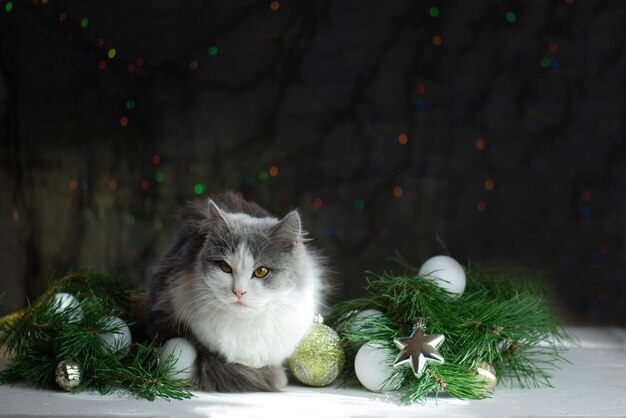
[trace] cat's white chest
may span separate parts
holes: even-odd
[[[194,333],[210,350],[220,352],[228,362],[234,362],[257,368],[269,365],[279,365],[284,362],[307,332],[313,322],[314,312],[315,307],[312,301],[302,300],[300,304],[285,306],[272,306],[270,311],[248,317],[240,316],[234,316],[230,313],[218,310],[210,313],[207,318],[195,320],[192,325]]]
[[[233,295],[233,286],[237,286],[238,272],[251,269],[252,262],[236,264],[236,257],[229,261],[233,262],[232,282],[221,276],[181,280],[170,291],[173,311],[175,316],[174,321],[186,329],[190,329],[198,340],[212,352],[220,353],[227,361],[241,364],[256,368],[281,365],[295,349],[297,345],[310,328],[318,308],[320,298],[319,293],[320,271],[300,246],[294,257],[298,257],[297,271],[274,278],[279,285],[269,289],[259,282],[250,280],[245,289],[243,297]]]

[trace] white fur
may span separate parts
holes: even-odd
[[[244,213],[232,213],[224,212],[220,210],[220,214],[228,224],[234,224],[236,223],[253,226],[273,226],[278,223],[278,219],[271,217],[259,218],[253,217]]]
[[[267,290],[259,279],[252,278],[252,272],[257,267],[249,251],[244,247],[238,248],[232,259],[226,260],[232,267],[233,275],[220,272],[218,278],[197,277],[190,281],[179,280],[178,285],[171,290],[174,312],[179,313],[175,320],[185,327],[189,327],[200,341],[212,351],[221,353],[228,362],[234,362],[256,368],[269,365],[279,365],[285,361],[308,331],[319,308],[322,272],[315,261],[307,252],[304,244],[299,243],[294,250],[299,263],[298,274],[306,275],[305,288],[285,290]],[[232,290],[234,286],[246,293],[239,304]],[[239,221],[246,221],[246,215],[237,214]]]

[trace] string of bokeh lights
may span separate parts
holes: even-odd
[[[140,75],[146,64],[142,56],[136,57],[118,67],[109,64],[114,61],[122,59],[118,48],[107,44],[105,36],[99,36],[93,42],[100,52],[95,68],[99,71],[118,71],[122,67],[127,74]],[[75,23],[72,22],[68,11],[60,11],[55,18],[62,30],[66,31],[67,42],[73,42],[75,30],[85,30],[91,25],[89,16],[76,17]],[[258,186],[279,175],[279,169],[275,164],[255,175],[246,176],[242,185],[249,188]],[[558,65],[557,53],[558,45],[553,41],[547,41],[545,53],[539,59],[539,66],[546,69],[556,69]],[[139,108],[135,98],[129,97],[124,100],[117,124],[123,128],[128,127],[132,120],[131,114]],[[143,191],[147,191],[153,183],[162,185],[166,179],[164,169],[158,169],[154,174],[153,179],[142,179],[138,186]],[[416,96],[415,103],[415,111],[426,111],[425,83],[418,83],[415,87]],[[190,188],[190,195],[197,200],[206,190],[206,186],[200,182],[194,182]],[[69,184],[70,191],[74,193],[77,189],[86,190],[89,186],[89,182],[85,180],[70,179]],[[220,54],[220,44],[210,44],[205,48],[207,57],[215,59]],[[406,192],[401,184],[392,184],[389,193],[395,198],[402,198]],[[203,66],[197,57],[188,58],[187,68],[191,72],[198,71]],[[515,24],[519,19],[517,11],[508,10],[503,12],[503,18],[511,24]],[[493,191],[496,185],[493,178],[485,178],[481,188],[488,193]],[[444,40],[441,34],[435,33],[430,35],[432,44],[436,47],[444,46]],[[486,139],[476,138],[473,146],[478,153],[484,151],[487,145]],[[429,6],[426,11],[431,18],[439,19],[442,13],[439,7]],[[322,209],[326,199],[322,196],[316,196],[310,204],[316,209]],[[270,1],[267,10],[273,14],[281,9],[280,1]],[[487,212],[487,199],[479,199],[476,203],[476,209],[480,212]],[[117,192],[119,179],[111,178],[106,183],[111,192]],[[364,199],[358,198],[353,203],[354,210],[363,210],[367,204]],[[16,3],[12,1],[6,1],[4,5],[5,13],[15,12]],[[586,203],[580,210],[581,216],[587,218],[591,216],[591,207]],[[49,0],[30,0],[33,7],[44,7],[49,4]],[[397,139],[399,145],[406,145],[410,137],[405,133],[401,133]],[[85,56],[85,48],[80,46],[75,49],[75,57],[80,60]],[[156,168],[160,166],[160,155],[154,155],[149,157]],[[536,115],[536,111],[530,107],[527,111],[527,117],[532,120]],[[582,201],[590,203],[590,192],[584,191]],[[85,208],[85,218],[90,218],[94,215],[91,209]],[[566,0],[566,4],[573,4],[576,0]],[[68,205],[72,204],[72,199],[68,197]]]
[[[150,69],[143,56],[137,56],[130,59],[123,58],[123,46],[108,45],[105,36],[99,36],[89,45],[79,45],[75,48],[74,55],[78,62],[85,62],[87,51],[98,50],[96,62],[88,63],[96,72],[109,72],[140,77]],[[164,167],[159,153],[146,156],[154,169],[152,173],[137,181],[106,176],[103,184],[95,186],[108,188],[111,193],[118,193],[121,187],[131,187],[147,193],[153,187],[161,187],[168,182],[168,169]],[[66,40],[70,43],[75,42],[75,32],[93,27],[89,16],[73,16],[67,10],[58,12],[54,19],[59,30],[64,31]],[[118,101],[119,109],[114,123],[121,128],[131,127],[136,113],[141,111],[141,105],[135,97],[126,97]],[[278,164],[273,164],[258,173],[245,176],[240,191],[268,184],[282,173]],[[537,65],[544,70],[558,70],[561,64],[558,59],[559,45],[555,40],[547,39],[544,48],[537,56]],[[480,196],[475,203],[475,208],[480,214],[489,211],[489,197],[499,187],[506,187],[488,175],[476,186]],[[201,71],[206,60],[219,60],[222,45],[211,43],[203,46],[204,56],[191,56],[186,59],[185,66],[190,73]],[[585,187],[576,198],[575,210],[582,220],[591,219],[594,212],[592,191]],[[64,189],[69,191],[66,201],[68,208],[74,205],[74,195],[94,187],[88,179],[70,178],[63,184]],[[187,170],[190,175],[188,193],[191,198],[197,201],[208,191],[207,185],[195,177],[196,168],[192,162]],[[416,112],[429,112],[429,106],[426,95],[427,83],[421,82],[415,85],[413,107]],[[31,3],[32,7],[48,7],[50,0],[32,0],[21,2],[5,0],[3,10],[6,14],[15,13],[17,8]],[[605,264],[609,253],[609,246],[604,242],[590,249],[587,256],[595,263]],[[388,193],[391,198],[402,199],[411,191],[406,189],[400,180],[388,185]],[[478,155],[483,154],[494,140],[481,137],[470,139],[470,144]],[[602,291],[588,298],[587,305],[593,309],[601,309],[607,299],[606,292]],[[502,17],[508,24],[515,25],[524,19],[523,13],[512,10],[503,10]],[[318,194],[308,203],[316,210],[324,210],[328,205],[330,197]],[[442,34],[436,31],[426,34],[433,47],[445,49],[445,40]],[[413,140],[408,133],[400,132],[396,138],[383,139],[397,141],[397,147],[403,147]],[[426,7],[426,12],[431,19],[440,19],[446,12],[435,6]],[[357,198],[351,203],[354,210],[363,211],[369,203],[363,198]],[[82,211],[83,218],[90,220],[96,219],[96,210],[86,206]],[[279,1],[270,1],[267,8],[269,13],[279,12],[282,6]],[[135,225],[136,217],[130,213],[123,213],[123,220],[129,225]],[[379,238],[384,239],[389,237],[390,230],[383,226],[376,231]],[[531,106],[526,109],[526,117],[532,121],[537,117],[537,110]],[[164,227],[158,218],[153,222],[155,231],[159,231]],[[331,225],[325,225],[324,234],[331,235],[334,229]],[[618,215],[614,211],[609,214],[611,222],[618,222]],[[566,4],[573,5],[576,0],[564,0]],[[287,206],[291,203],[288,198],[282,202]]]
[[[115,70],[108,64],[119,56],[118,51],[115,47],[106,45],[105,37],[100,36],[95,40],[95,44],[102,52],[97,61],[97,67],[98,71]],[[244,186],[253,187],[260,183],[265,183],[269,178],[278,176],[278,167],[272,166],[267,171],[263,171],[256,176],[247,176],[244,181]],[[544,68],[555,68],[559,65],[556,56],[558,45],[554,42],[549,42],[546,53],[539,61],[540,66]],[[130,114],[138,107],[135,98],[127,98],[124,102],[124,107],[118,122],[120,127],[127,127],[131,121]],[[74,37],[73,32],[75,28],[69,27],[68,11],[60,11],[57,17],[58,23],[66,26],[66,36],[68,41],[72,41]],[[420,112],[426,108],[426,102],[424,97],[425,87],[424,83],[418,83],[415,90],[418,96],[415,101],[415,109]],[[128,74],[135,74],[144,67],[145,61],[143,57],[139,56],[125,65],[125,69]],[[516,11],[506,11],[503,16],[508,22],[514,24],[519,20]],[[217,44],[210,44],[206,50],[208,56],[214,58],[219,54],[220,48]],[[428,15],[435,20],[441,16],[440,8],[431,5],[427,10]],[[78,18],[78,27],[84,30],[89,27],[90,21],[88,15]],[[197,197],[203,193],[206,187],[201,183],[193,183],[193,195]],[[197,71],[200,67],[200,63],[197,58],[191,58],[188,63],[187,68],[191,71]],[[404,190],[401,185],[393,185],[391,192],[394,197],[401,198],[404,194]],[[433,46],[443,46],[443,37],[439,34],[433,34],[431,39]],[[483,187],[487,192],[491,192],[495,186],[493,179],[484,179]],[[281,6],[280,1],[271,1],[267,7],[272,13],[280,10]],[[486,142],[482,137],[475,140],[475,149],[482,152],[485,148]],[[476,202],[476,209],[480,212],[485,212],[487,208],[486,200],[482,199]],[[156,171],[154,180],[157,184],[164,182],[164,171]],[[323,205],[323,197],[316,197],[311,204],[317,209],[321,209]],[[354,203],[355,210],[362,210],[366,207],[363,199],[357,199]],[[14,10],[14,1],[6,1],[4,9],[7,14]],[[399,145],[406,145],[409,137],[403,133],[398,136]],[[49,0],[31,0],[33,6],[44,6],[48,4]],[[83,58],[85,51],[84,47],[78,47],[75,52],[77,58]],[[143,179],[140,183],[140,188],[145,191],[149,188],[150,182]],[[109,183],[109,187],[114,193],[117,189],[117,182],[113,178]],[[583,217],[589,217],[591,213],[588,205],[582,208]],[[535,115],[534,109],[528,109],[528,117],[532,119]],[[76,180],[70,180],[70,185],[78,184]],[[573,4],[575,0],[567,0],[567,4]],[[152,157],[153,161],[160,158],[156,155]],[[85,180],[80,182],[83,185],[87,184]],[[70,189],[75,190],[76,186]]]

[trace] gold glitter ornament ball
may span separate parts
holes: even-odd
[[[477,380],[484,382],[484,394],[489,392],[493,392],[497,384],[497,378],[495,369],[488,363],[483,360],[477,367]]]
[[[288,365],[291,372],[301,383],[310,386],[319,387],[328,385],[334,381],[343,370],[345,361],[345,354],[338,334],[331,328],[323,324],[323,318],[318,314],[309,332],[301,341],[288,361]]]
[[[58,385],[64,390],[69,392],[80,384],[82,379],[82,373],[79,365],[77,362],[69,360],[63,360],[58,363],[56,369],[55,379]]]

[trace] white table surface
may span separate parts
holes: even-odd
[[[424,405],[401,405],[394,393],[380,394],[370,393],[356,384],[346,388],[329,387],[323,388],[311,388],[290,384],[282,393],[223,394],[195,392],[196,398],[180,401],[157,400],[153,402],[116,395],[103,396],[96,393],[71,394],[59,391],[39,390],[24,384],[0,385],[0,416],[72,416],[191,417],[426,417],[434,416],[443,417],[610,416],[626,416],[626,330],[617,328],[572,328],[580,340],[579,346],[570,348],[565,356],[572,364],[563,364],[561,369],[553,372],[553,388],[523,389],[498,385],[492,398],[478,401],[464,401],[443,396],[429,399]]]

